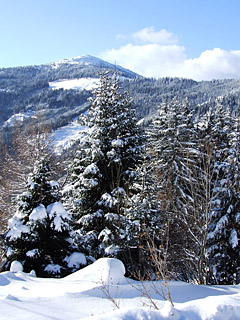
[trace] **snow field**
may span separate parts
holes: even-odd
[[[73,122],[66,126],[60,128],[53,132],[52,137],[53,144],[55,152],[58,154],[60,154],[65,150],[71,147],[74,142],[80,137],[80,132],[84,132],[85,129],[86,131],[86,127],[82,126],[77,123],[77,121],[73,121]]]
[[[86,90],[90,91],[98,87],[100,80],[97,78],[78,78],[76,79],[65,79],[52,82],[49,83],[50,88],[55,89],[60,89],[62,88],[66,90],[71,90],[69,89],[78,90]]]
[[[240,319],[240,286],[199,286],[176,281],[170,282],[170,291],[174,303],[174,307],[168,302],[164,301],[155,291],[152,285],[157,283],[148,281],[144,284],[160,310],[154,310],[149,299],[142,294],[144,290],[141,282],[135,281],[124,277],[125,269],[121,261],[109,258],[101,258],[91,265],[62,279],[38,278],[20,271],[19,265],[14,269],[0,274],[0,319],[17,320],[47,320],[76,320],[80,319],[105,320],[160,320],[164,319],[183,320],[235,320]]]

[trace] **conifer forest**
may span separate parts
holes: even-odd
[[[38,80],[45,89],[37,94],[47,101],[52,119],[56,118],[61,126],[74,116],[82,129],[74,143],[60,154],[56,154],[51,140],[53,125],[48,114],[30,117],[24,125],[18,122],[12,127],[1,130],[0,205],[0,251],[1,271],[9,270],[11,262],[16,260],[22,263],[25,272],[35,271],[38,277],[64,277],[90,264],[102,257],[114,257],[123,261],[129,277],[142,280],[165,278],[199,284],[240,284],[240,253],[239,249],[240,229],[240,113],[237,95],[209,95],[201,98],[188,88],[198,84],[185,80],[170,79],[160,80],[173,83],[179,90],[169,89],[168,93],[155,88],[156,83],[151,79],[146,80],[138,78],[131,88],[135,87],[133,96],[118,71],[109,72],[103,68],[100,73],[100,79],[92,94],[87,91],[78,92],[74,99],[87,101],[76,109],[72,98],[73,92],[63,90],[52,91],[51,106],[44,80],[39,76]],[[65,109],[68,101],[73,104],[63,120],[60,113],[52,114],[57,101]],[[144,87],[148,81],[151,85],[152,95]],[[5,93],[5,99],[14,99],[10,91]],[[149,94],[148,108],[143,98]],[[202,97],[207,84],[201,85]],[[223,81],[219,90],[224,92]],[[31,96],[32,106],[36,97]]]

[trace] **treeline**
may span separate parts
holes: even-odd
[[[226,105],[227,99],[223,97],[207,105],[205,114],[193,112],[189,101],[175,98],[167,99],[160,104],[150,125],[145,128],[137,125],[137,118],[128,93],[120,90],[117,76],[110,77],[108,73],[102,73],[99,85],[87,114],[79,119],[89,129],[82,133],[75,145],[73,153],[65,154],[52,172],[51,167],[57,160],[52,161],[50,148],[40,142],[41,135],[37,133],[38,140],[26,138],[33,145],[38,145],[33,161],[19,171],[25,182],[21,187],[11,206],[8,202],[12,192],[7,193],[6,187],[0,194],[8,194],[2,201],[2,218],[11,217],[7,227],[2,234],[3,244],[2,248],[3,258],[2,270],[7,270],[12,261],[17,260],[23,264],[24,271],[29,272],[34,269],[38,276],[64,276],[82,267],[103,256],[117,257],[125,263],[129,276],[145,279],[159,276],[159,265],[161,275],[174,279],[203,284],[232,284],[239,283],[240,274],[239,255],[240,209],[239,148],[240,141],[239,110],[237,105]],[[5,182],[12,178],[8,164],[2,171],[5,175]],[[20,147],[16,160],[27,158]],[[58,182],[54,181],[54,177],[59,177]],[[3,182],[2,187],[10,185]],[[31,150],[30,146],[24,150]]]

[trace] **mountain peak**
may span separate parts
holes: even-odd
[[[60,60],[50,64],[50,66],[54,69],[56,69],[62,66],[67,65],[73,65],[87,67],[93,67],[102,68],[110,70],[115,70],[120,71],[128,77],[131,78],[135,78],[139,75],[134,72],[131,71],[122,67],[105,61],[99,58],[89,55],[83,55],[75,57],[66,59],[64,59]]]
[[[60,60],[54,63],[55,64],[75,64],[94,65],[98,64],[98,65],[102,63],[106,64],[106,62],[96,57],[89,55],[82,55],[80,56],[74,57],[66,59]]]

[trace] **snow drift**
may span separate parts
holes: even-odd
[[[145,282],[143,287],[143,283],[125,278],[125,268],[120,260],[108,258],[101,258],[91,265],[62,279],[55,279],[37,278],[30,274],[23,273],[17,262],[11,271],[0,273],[0,319],[13,320],[47,320],[77,320],[81,319],[102,320],[160,320],[164,319],[183,320],[235,320],[240,319],[240,286],[199,286],[176,281],[170,282],[170,291],[174,304],[174,308],[169,302],[164,300],[156,292],[153,285],[162,285],[162,282]],[[142,293],[147,289],[159,310],[154,310],[150,300]]]

